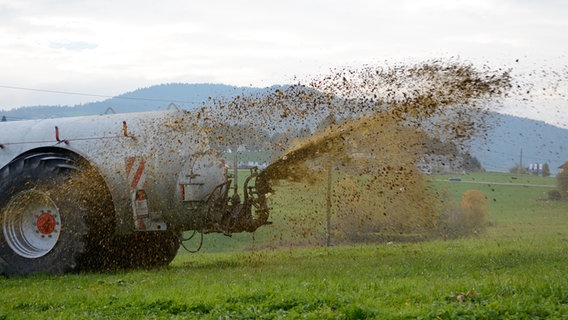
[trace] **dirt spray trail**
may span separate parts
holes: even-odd
[[[337,237],[353,240],[393,234],[424,234],[434,230],[443,210],[441,200],[429,190],[421,173],[435,162],[459,162],[464,142],[473,136],[483,134],[487,104],[503,96],[511,85],[508,71],[480,69],[468,64],[451,61],[429,61],[413,65],[382,67],[345,68],[332,70],[330,74],[311,81],[307,86],[301,84],[277,89],[271,94],[260,97],[239,97],[229,102],[219,100],[209,115],[213,118],[246,119],[251,126],[278,133],[312,124],[319,129],[307,139],[291,135],[287,141],[288,148],[261,173],[260,191],[274,191],[280,181],[308,184],[313,191],[321,187],[333,172],[334,228]],[[321,233],[322,224],[319,218],[310,226],[310,218],[288,218],[288,229],[300,224],[303,234]],[[292,201],[309,201],[309,197]]]

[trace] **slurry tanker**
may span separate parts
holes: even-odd
[[[240,232],[252,232],[262,225],[269,224],[266,197],[269,188],[254,168],[245,180],[241,190],[227,166],[210,147],[207,137],[207,127],[199,120],[199,114],[177,110],[143,113],[117,114],[8,122],[0,122],[0,275],[25,275],[37,273],[60,274],[72,271],[164,266],[172,261],[184,239],[196,236],[203,241],[203,234],[216,232],[228,235]]]

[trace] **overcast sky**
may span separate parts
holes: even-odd
[[[326,0],[248,1],[230,0],[184,1],[164,0],[156,1],[134,0],[0,0],[0,110],[27,105],[66,105],[93,101],[101,98],[78,95],[47,93],[13,88],[27,88],[112,96],[155,84],[175,82],[194,83],[219,83],[242,86],[267,86],[294,82],[295,77],[302,79],[324,73],[331,68],[388,62],[418,61],[430,58],[458,57],[462,60],[484,65],[509,66],[522,70],[536,69],[557,70],[564,78],[558,87],[565,89],[568,60],[568,1],[562,0],[388,0]],[[533,117],[553,122],[563,121],[561,107],[567,107],[565,95],[551,98],[546,110],[539,109]],[[518,114],[535,112],[534,107]]]

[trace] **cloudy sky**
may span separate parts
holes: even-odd
[[[172,82],[197,83],[219,83],[243,86],[267,86],[294,82],[295,78],[303,79],[327,72],[330,68],[392,62],[418,61],[431,58],[458,57],[462,60],[495,67],[510,66],[527,73],[539,68],[566,75],[568,62],[568,1],[561,0],[312,0],[263,1],[259,0],[153,1],[139,0],[0,0],[0,110],[27,105],[75,104],[102,99],[96,96],[49,93],[21,88],[111,96],[156,84]],[[565,95],[548,98],[547,109],[535,111],[534,107],[516,113],[536,113],[535,118],[558,122],[562,107],[567,107]],[[554,81],[561,92],[567,85],[565,77],[559,84]]]

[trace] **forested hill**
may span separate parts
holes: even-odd
[[[531,163],[548,163],[553,174],[558,171],[558,167],[568,160],[568,130],[550,125],[540,121],[496,113],[491,119],[492,125],[486,140],[477,140],[473,142],[471,154],[479,159],[485,169],[491,171],[507,171],[514,166],[521,163],[525,168]],[[198,107],[210,98],[222,97],[229,98],[239,95],[255,94],[265,92],[274,88],[237,87],[219,84],[191,84],[176,83],[159,85],[140,89],[98,102],[72,106],[34,106],[24,107],[8,111],[0,111],[0,118],[5,117],[8,121],[13,120],[33,119],[101,114],[108,112],[122,113],[161,110],[176,107],[187,109]]]

